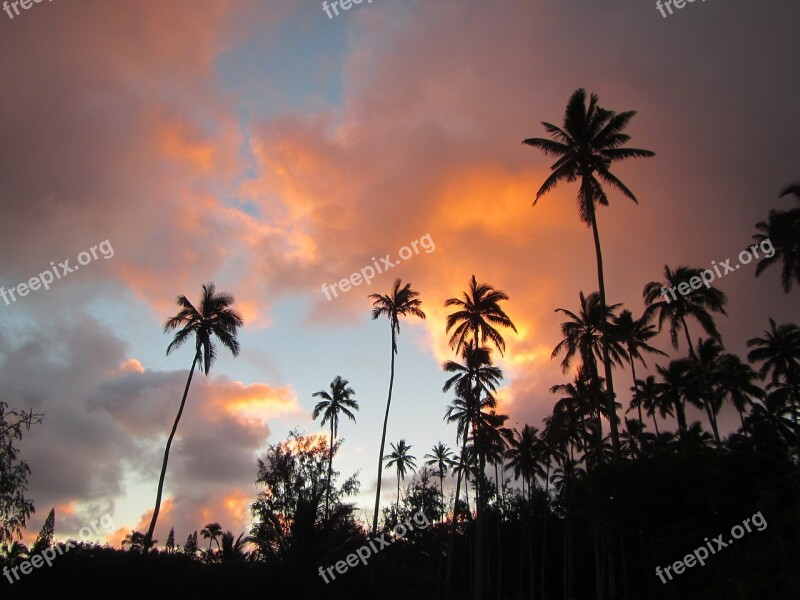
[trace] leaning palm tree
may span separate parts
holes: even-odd
[[[646,318],[634,319],[631,311],[624,309],[614,320],[615,337],[626,349],[628,362],[631,368],[631,373],[635,388],[637,380],[635,366],[636,360],[641,361],[642,365],[647,368],[642,353],[658,354],[662,356],[668,356],[664,352],[649,345],[648,341],[657,335],[656,327],[649,323]],[[640,429],[644,428],[642,410],[639,404],[638,413]]]
[[[769,241],[774,250],[772,256],[763,256],[759,261],[756,271],[756,276],[760,275],[765,269],[774,264],[782,261],[781,281],[784,291],[788,294],[794,282],[800,283],[800,183],[796,183],[785,188],[781,193],[781,197],[793,194],[799,206],[783,211],[771,210],[766,221],[761,221],[756,224],[759,233],[753,235],[754,242],[763,243]]]
[[[452,466],[453,462],[453,455],[451,450],[443,443],[440,441],[432,447],[432,452],[424,455],[424,458],[428,460],[424,463],[428,466],[435,466],[437,474],[440,479],[440,521],[444,521],[445,508],[444,501],[443,481],[448,472],[448,468]]]
[[[209,523],[201,530],[201,534],[204,539],[209,539],[209,546],[208,553],[210,557],[212,543],[216,542],[219,550],[220,547],[218,539],[223,533],[222,528],[220,524],[215,522],[216,523]]]
[[[390,293],[382,295],[378,294],[368,295],[373,301],[372,320],[385,316],[389,319],[391,334],[391,360],[389,388],[379,455],[378,468],[377,487],[372,532],[373,536],[376,535],[379,510],[385,442],[389,412],[391,401],[395,367],[395,354],[397,354],[397,336],[400,330],[399,320],[401,316],[415,316],[422,319],[426,318],[425,314],[420,308],[422,301],[418,299],[419,293],[412,289],[409,282],[403,287],[401,279],[397,278]]]
[[[713,286],[704,286],[686,295],[673,292],[674,299],[669,296],[669,290],[687,282],[694,277],[702,279],[701,274],[703,270],[685,266],[680,266],[674,271],[666,264],[664,270],[665,282],[651,281],[643,287],[643,297],[647,307],[643,318],[649,321],[657,314],[659,332],[665,323],[669,321],[669,333],[674,348],[678,349],[679,328],[682,328],[691,356],[695,357],[695,350],[690,336],[686,318],[692,316],[709,336],[716,338],[720,336],[710,312],[717,312],[727,316],[724,307],[727,301],[726,294]]]
[[[630,158],[651,157],[655,154],[648,150],[621,147],[631,139],[623,131],[635,115],[635,111],[614,112],[598,107],[598,97],[592,93],[586,106],[586,91],[580,87],[571,96],[566,107],[562,128],[547,122],[541,122],[551,138],[528,138],[522,142],[558,159],[551,167],[552,172],[538,190],[534,204],[545,194],[563,182],[572,183],[580,178],[580,186],[577,198],[580,220],[592,229],[596,254],[599,294],[602,310],[606,311],[606,295],[601,247],[596,215],[596,204],[608,207],[608,199],[602,185],[604,183],[620,191],[625,196],[638,203],[637,199],[627,186],[610,171],[613,163]],[[607,384],[608,410],[610,415],[612,444],[615,456],[619,457],[619,443],[614,405],[614,396],[607,330],[604,318],[602,322],[603,359]]]
[[[445,301],[445,307],[455,306],[459,309],[447,316],[446,333],[453,329],[449,344],[458,354],[471,336],[476,348],[490,340],[498,349],[502,355],[505,350],[505,340],[495,326],[507,327],[516,332],[515,326],[508,316],[499,305],[500,301],[509,300],[509,295],[484,283],[478,284],[474,274],[469,282],[469,291],[463,293],[463,299],[453,297]]]
[[[412,446],[406,444],[405,440],[401,439],[396,446],[391,443],[392,452],[388,454],[385,458],[387,468],[394,466],[396,470],[397,480],[397,493],[395,517],[399,520],[400,484],[405,478],[407,471],[416,467],[415,456],[408,454]]]
[[[358,410],[357,401],[351,398],[356,392],[348,386],[350,382],[337,375],[330,385],[330,393],[324,390],[316,392],[311,396],[323,398],[316,405],[312,413],[312,419],[316,420],[321,414],[323,418],[320,423],[323,427],[326,423],[330,422],[330,440],[325,511],[326,519],[329,512],[329,505],[331,486],[332,462],[336,438],[338,434],[339,412],[344,413],[351,421],[356,422],[356,418],[351,410]]]
[[[223,292],[217,292],[214,283],[203,284],[199,306],[195,307],[184,295],[179,296],[176,301],[181,310],[165,322],[164,333],[180,328],[167,348],[166,354],[169,355],[190,339],[194,338],[195,348],[194,357],[179,409],[166,445],[158,487],[156,501],[149,528],[144,539],[143,546],[145,553],[153,543],[152,538],[159,514],[164,483],[171,445],[182,415],[195,368],[199,365],[206,377],[217,357],[214,337],[236,357],[239,352],[238,329],[243,326],[243,320],[239,313],[231,308],[234,301],[233,295]]]

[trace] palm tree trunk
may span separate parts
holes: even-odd
[[[467,436],[465,430],[461,453],[459,458],[460,468],[457,478],[457,483],[454,504],[454,513],[451,523],[448,547],[448,552],[446,578],[446,584],[445,597],[449,599],[451,592],[451,586],[453,566],[454,538],[457,519],[458,501],[460,493],[461,480],[462,476],[465,472],[464,458],[467,442]]]
[[[375,536],[377,531],[380,499],[383,459],[389,412],[392,394],[393,383],[395,368],[395,332],[393,323],[390,319],[390,323],[392,335],[390,381],[385,415],[383,427],[379,458],[377,486],[374,514],[373,520],[372,535]]]
[[[171,445],[184,409],[185,403],[188,393],[195,368],[200,357],[200,350],[198,348],[193,361],[182,398],[179,409],[166,445],[161,472],[158,485],[156,501],[150,525],[144,539],[143,550],[145,553],[149,550],[160,510],[164,482],[169,456]]]
[[[333,420],[332,418],[330,427],[331,431],[329,454],[329,458],[327,482],[326,500],[325,509],[325,516],[327,520],[329,513],[329,504],[331,488],[332,462],[334,447],[335,440],[334,439],[334,433]]]
[[[634,395],[636,394],[637,386],[636,379],[635,366],[635,362],[629,351],[629,362],[631,367],[633,382]],[[640,425],[641,430],[643,431],[644,427],[642,410],[640,402],[637,402],[638,414]]]
[[[395,516],[396,522],[395,524],[399,523],[399,511],[400,489],[400,473],[398,468],[397,479],[397,488],[396,509]]]
[[[659,431],[658,429],[656,416],[654,411],[652,415],[653,420],[654,422],[654,426],[656,434],[656,437],[659,437]]]
[[[680,317],[689,348],[690,356],[696,359],[697,357],[690,336],[687,323],[684,317]]]
[[[543,522],[542,541],[542,550],[540,584],[541,586],[540,599],[545,600],[545,594],[546,552],[546,544],[547,522],[549,514],[549,475],[550,465],[548,461],[547,468],[545,498],[546,498],[545,509],[545,513]]]
[[[607,407],[611,435],[614,460],[618,461],[620,457],[619,438],[616,420],[616,412],[612,373],[608,347],[607,320],[607,307],[604,280],[602,253],[594,205],[594,197],[589,192],[589,186],[585,176],[582,182],[584,199],[587,203],[593,234],[596,253],[599,293],[603,315],[601,322],[603,357],[606,383]]]

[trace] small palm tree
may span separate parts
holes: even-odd
[[[770,329],[764,332],[761,337],[755,337],[747,341],[748,347],[753,348],[748,355],[748,361],[761,364],[758,375],[763,380],[770,379],[766,389],[773,390],[780,388],[785,390],[782,394],[792,406],[796,421],[800,397],[800,327],[792,323],[779,325],[770,317]]]
[[[243,326],[243,318],[231,307],[234,302],[233,296],[224,292],[217,293],[214,283],[203,284],[200,302],[197,308],[184,296],[178,296],[177,301],[180,311],[165,322],[164,333],[179,329],[167,349],[167,356],[193,337],[195,344],[194,357],[179,409],[166,445],[158,487],[156,501],[150,525],[144,539],[143,548],[145,552],[150,548],[160,509],[164,481],[172,442],[182,415],[195,368],[199,364],[201,370],[207,375],[217,356],[214,338],[234,355],[238,356],[240,345],[237,337],[238,329]]]
[[[626,349],[628,362],[631,368],[631,373],[634,384],[634,391],[637,380],[635,366],[636,360],[641,361],[642,365],[647,368],[642,353],[658,354],[662,356],[668,356],[664,352],[651,346],[647,342],[657,335],[656,328],[643,317],[635,320],[630,310],[625,309],[614,319],[615,337]],[[639,404],[638,411],[640,430],[644,427],[642,411]]]
[[[323,418],[320,423],[323,427],[326,423],[330,422],[330,432],[331,438],[329,454],[325,514],[327,518],[329,511],[329,505],[331,486],[332,462],[336,438],[338,434],[339,412],[344,413],[351,421],[356,422],[356,418],[351,410],[358,410],[357,401],[351,398],[356,392],[348,386],[349,382],[340,376],[336,376],[330,385],[330,393],[323,390],[314,393],[311,397],[319,397],[323,399],[316,404],[311,417],[316,420],[321,414]]]
[[[720,336],[710,312],[717,312],[727,316],[724,307],[727,301],[726,295],[713,286],[704,286],[684,296],[679,293],[675,294],[676,299],[672,299],[662,293],[664,289],[670,289],[684,283],[688,283],[691,278],[700,276],[703,270],[682,265],[674,271],[665,265],[664,270],[665,282],[650,281],[643,289],[643,297],[647,307],[643,318],[649,321],[657,314],[659,332],[665,322],[670,321],[669,333],[674,348],[678,350],[678,329],[683,328],[690,355],[695,357],[695,350],[691,340],[686,320],[687,316],[694,318],[708,335],[718,339]]]
[[[145,549],[145,536],[140,532],[132,530],[122,541],[121,544],[123,550],[126,545],[130,545],[130,551],[140,551]],[[154,546],[158,540],[151,540],[150,542],[151,546]]]
[[[396,509],[395,516],[399,519],[400,484],[405,478],[407,471],[416,467],[415,456],[408,454],[412,446],[406,444],[405,440],[401,439],[396,446],[391,443],[392,452],[388,454],[385,458],[387,468],[394,466],[396,470],[397,478],[397,492]]]
[[[540,198],[563,182],[570,183],[580,180],[580,188],[577,196],[580,220],[592,228],[596,257],[600,303],[603,314],[606,314],[606,297],[601,246],[596,216],[596,205],[608,206],[608,199],[601,182],[614,187],[631,200],[638,203],[637,199],[624,183],[611,173],[613,163],[632,158],[651,157],[655,154],[648,150],[622,147],[631,137],[623,132],[635,115],[635,110],[617,113],[601,108],[598,104],[598,97],[593,93],[586,105],[586,90],[579,88],[572,95],[567,104],[562,128],[547,122],[541,122],[550,138],[527,138],[523,142],[557,159],[551,166],[552,172],[539,189],[533,204],[537,203]],[[619,443],[614,406],[614,397],[607,327],[603,318],[602,323],[603,358],[607,388],[609,414],[614,415],[611,419],[611,436],[615,457],[619,457]]]
[[[778,262],[782,262],[781,283],[785,292],[789,293],[794,282],[800,283],[800,182],[786,187],[781,193],[781,197],[793,195],[798,204],[797,208],[781,211],[771,210],[767,220],[758,222],[755,226],[760,232],[752,236],[755,242],[762,243],[769,240],[774,250],[773,256],[763,256],[759,261],[756,271],[756,276],[760,275],[765,269]]]
[[[379,510],[385,442],[395,369],[395,356],[397,352],[397,337],[400,331],[400,317],[413,316],[423,319],[427,316],[420,308],[422,301],[418,299],[419,293],[412,289],[410,282],[402,287],[402,282],[400,278],[395,280],[391,293],[385,295],[373,294],[369,296],[373,301],[372,320],[385,316],[389,319],[391,334],[391,360],[389,388],[379,455],[376,497],[372,531],[373,536],[376,535]]]
[[[210,557],[212,543],[216,542],[219,550],[219,543],[217,538],[221,536],[223,532],[220,524],[215,522],[216,523],[209,523],[201,530],[201,534],[204,539],[209,539],[209,546],[208,553]]]
[[[438,475],[440,479],[440,519],[443,523],[445,511],[444,501],[443,481],[448,472],[448,468],[453,465],[453,453],[445,444],[440,441],[432,447],[432,452],[424,455],[424,458],[428,460],[424,463],[428,466],[435,466]]]

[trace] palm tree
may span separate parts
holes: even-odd
[[[121,543],[122,548],[124,549],[125,545],[130,545],[130,551],[139,551],[145,549],[145,536],[140,532],[132,530],[129,534],[125,536]],[[151,540],[150,542],[151,546],[156,544],[158,540]]]
[[[489,284],[478,284],[473,274],[469,284],[469,291],[463,293],[463,300],[459,298],[450,298],[445,301],[445,307],[455,306],[460,309],[447,316],[446,334],[454,329],[450,339],[450,346],[459,354],[471,334],[476,348],[488,340],[495,344],[502,356],[505,350],[505,341],[503,337],[494,326],[509,327],[516,333],[515,325],[500,307],[499,302],[509,300],[509,296],[503,292],[495,289]]]
[[[209,546],[208,553],[210,556],[211,550],[212,542],[216,542],[219,550],[220,546],[217,538],[221,536],[223,532],[220,524],[215,522],[216,523],[209,523],[201,530],[201,534],[204,539],[209,539]]]
[[[648,416],[653,419],[654,426],[656,438],[660,435],[655,414],[658,411],[662,419],[672,415],[672,404],[662,393],[662,384],[656,382],[654,376],[650,375],[644,380],[636,380],[636,388],[631,388],[634,392],[634,397],[631,403],[631,409],[636,408],[644,408]]]
[[[225,563],[230,562],[238,562],[245,559],[246,554],[243,550],[245,544],[249,541],[242,532],[234,541],[234,534],[230,531],[221,535],[220,558],[221,562]]]
[[[376,535],[379,510],[385,442],[395,369],[395,354],[397,354],[397,336],[400,332],[399,317],[404,316],[415,316],[425,320],[425,314],[420,308],[422,302],[418,298],[419,292],[411,289],[411,284],[409,283],[402,287],[401,278],[395,280],[391,293],[386,295],[372,294],[368,297],[373,299],[373,305],[372,316],[373,320],[385,315],[389,319],[391,332],[391,363],[389,388],[379,455],[376,500],[373,520],[372,535]]]
[[[165,322],[164,333],[180,328],[167,348],[166,354],[170,355],[193,336],[195,344],[194,357],[179,409],[167,442],[159,481],[155,506],[149,527],[144,539],[143,548],[145,552],[150,548],[160,509],[164,481],[172,442],[182,415],[195,368],[198,364],[207,377],[217,355],[214,337],[236,357],[239,352],[238,329],[243,326],[243,319],[231,306],[234,302],[233,296],[224,292],[217,293],[214,283],[203,284],[199,307],[198,309],[183,295],[178,297],[176,302],[180,308],[179,312]]]
[[[675,299],[671,299],[664,290],[679,286],[694,277],[702,279],[701,274],[704,270],[680,265],[674,272],[666,264],[664,268],[665,283],[652,281],[644,286],[643,297],[647,307],[643,318],[649,321],[657,312],[658,316],[658,328],[660,332],[666,320],[670,323],[670,337],[674,348],[678,350],[678,329],[682,328],[688,345],[690,356],[696,356],[689,332],[686,317],[694,317],[708,335],[715,338],[720,337],[710,312],[717,312],[727,316],[724,307],[727,301],[726,294],[712,286],[703,286],[687,295],[675,294]]]
[[[579,292],[580,308],[577,314],[565,308],[558,308],[554,311],[564,313],[570,319],[561,324],[562,339],[551,352],[551,359],[564,352],[564,357],[561,362],[562,372],[567,372],[576,354],[581,357],[583,376],[579,382],[592,392],[584,394],[586,400],[597,401],[592,403],[593,414],[596,422],[596,434],[595,445],[598,450],[602,444],[602,427],[601,414],[605,413],[609,420],[616,419],[616,413],[602,408],[602,396],[599,392],[600,380],[595,357],[603,355],[603,339],[604,315],[615,318],[614,312],[621,304],[607,305],[605,311],[596,292],[584,297],[583,291]],[[626,356],[624,348],[616,338],[614,329],[609,327],[608,346],[606,350],[613,362],[621,364]]]
[[[668,403],[673,406],[678,425],[680,435],[683,440],[687,432],[687,425],[684,406],[686,394],[685,384],[688,376],[689,361],[683,359],[670,361],[669,365],[666,367],[659,365],[656,367],[659,374],[662,379],[660,386],[662,402]]]
[[[626,350],[628,362],[631,367],[631,373],[635,391],[637,381],[635,367],[636,360],[641,361],[642,365],[647,368],[642,352],[667,356],[664,352],[651,346],[647,342],[657,335],[656,328],[643,317],[635,320],[631,311],[624,309],[614,320],[614,336]],[[642,411],[639,404],[638,413],[640,429],[644,427]]]
[[[537,148],[549,156],[558,157],[551,167],[552,172],[538,190],[533,205],[545,194],[563,182],[571,183],[580,179],[580,188],[577,196],[580,220],[592,228],[596,257],[599,293],[602,312],[606,313],[606,294],[604,278],[602,253],[596,216],[596,203],[608,207],[608,199],[600,181],[613,187],[638,204],[636,197],[610,170],[613,163],[630,158],[651,157],[655,154],[647,150],[621,147],[631,139],[623,131],[635,115],[635,110],[618,113],[598,107],[598,97],[592,93],[587,107],[586,102],[586,91],[580,87],[572,95],[567,104],[562,128],[547,122],[541,122],[551,138],[527,138],[523,143]],[[608,411],[611,416],[611,436],[615,457],[619,457],[619,443],[614,405],[614,396],[606,319],[602,319],[603,357],[608,398]]]
[[[425,464],[429,466],[435,466],[438,475],[440,479],[440,519],[443,523],[445,511],[444,502],[443,481],[448,472],[448,468],[453,465],[452,451],[443,443],[440,441],[432,447],[432,452],[424,455],[426,460]]]
[[[416,467],[415,456],[408,454],[412,446],[406,444],[405,440],[401,439],[396,446],[391,443],[392,452],[388,454],[385,458],[387,468],[394,466],[396,470],[397,478],[397,493],[395,517],[399,520],[399,510],[400,488],[401,481],[403,481],[408,470]]]
[[[781,193],[781,197],[792,194],[798,203],[798,207],[783,211],[771,210],[766,221],[761,221],[756,224],[759,233],[752,235],[754,241],[762,244],[762,251],[764,242],[769,241],[774,251],[771,256],[763,256],[759,261],[756,271],[756,276],[760,275],[764,270],[773,264],[782,261],[781,283],[785,292],[789,294],[794,280],[800,285],[800,183],[787,186]]]
[[[748,361],[761,364],[758,374],[762,380],[770,379],[766,389],[780,392],[774,397],[785,399],[787,404],[792,406],[792,412],[797,425],[798,409],[800,405],[800,329],[796,324],[790,323],[779,325],[770,317],[770,329],[764,332],[763,337],[755,337],[748,340],[747,346],[754,349],[749,352]]]
[[[351,410],[358,410],[358,402],[350,397],[356,394],[353,389],[348,387],[348,381],[337,375],[330,385],[330,394],[324,390],[316,392],[311,396],[323,398],[316,405],[312,413],[312,419],[316,420],[321,414],[323,418],[320,423],[323,427],[326,423],[330,422],[330,432],[331,438],[329,454],[325,513],[328,517],[331,482],[332,462],[336,438],[338,434],[339,415],[340,411],[355,423],[356,419]]]

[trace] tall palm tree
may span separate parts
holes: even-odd
[[[223,531],[221,525],[215,522],[216,523],[209,523],[201,530],[201,534],[204,539],[209,539],[209,547],[208,552],[210,556],[212,543],[216,542],[218,546],[218,550],[220,548],[218,538],[222,535]]]
[[[445,307],[455,306],[459,309],[447,316],[446,333],[453,329],[449,345],[459,354],[471,335],[476,348],[490,340],[496,346],[503,356],[505,349],[505,340],[495,326],[511,328],[516,333],[516,327],[500,306],[501,301],[509,300],[509,295],[484,283],[478,284],[473,274],[469,284],[469,290],[463,293],[463,299],[453,297],[445,300]]]
[[[528,138],[522,142],[558,159],[551,166],[552,172],[538,190],[533,205],[546,193],[564,182],[571,183],[580,179],[580,187],[577,197],[580,220],[592,228],[596,257],[599,293],[602,312],[606,312],[606,294],[604,278],[602,253],[596,215],[596,203],[608,207],[608,199],[602,184],[610,185],[638,204],[637,199],[627,186],[610,172],[613,163],[630,158],[651,157],[655,154],[648,150],[621,147],[630,140],[630,136],[623,132],[637,112],[631,110],[617,113],[599,107],[597,96],[592,93],[587,106],[585,89],[579,88],[570,97],[565,111],[562,128],[547,122],[541,122],[550,138]],[[619,443],[614,405],[614,396],[606,321],[602,319],[603,355],[608,398],[608,413],[614,416],[611,420],[611,436],[615,457],[619,457]]]
[[[668,356],[664,352],[649,345],[648,341],[657,335],[656,327],[643,317],[635,320],[631,311],[624,309],[614,320],[615,337],[627,352],[627,358],[630,368],[635,390],[637,380],[635,366],[636,360],[641,361],[642,365],[647,368],[642,353],[658,354],[662,356]],[[644,427],[641,405],[638,405],[638,413],[640,429]]]
[[[432,447],[432,452],[424,455],[426,460],[425,464],[429,466],[435,466],[437,474],[440,479],[440,521],[444,521],[445,508],[444,503],[443,481],[448,472],[448,468],[452,466],[453,462],[453,455],[451,450],[443,443],[440,441]]]
[[[331,486],[332,462],[336,438],[338,434],[339,412],[343,413],[352,421],[357,422],[352,410],[358,410],[358,402],[351,397],[355,395],[354,390],[348,386],[348,381],[337,375],[330,385],[330,393],[324,390],[313,393],[311,397],[319,397],[323,399],[315,405],[312,414],[312,419],[316,420],[321,414],[323,418],[320,423],[323,427],[328,421],[330,425],[330,442],[325,511],[326,519],[329,513],[329,505]]]
[[[395,516],[399,520],[399,510],[400,488],[401,481],[403,481],[408,470],[416,467],[415,456],[408,454],[412,446],[406,444],[405,440],[401,439],[396,446],[391,443],[392,452],[388,454],[385,458],[387,468],[394,466],[396,470],[397,478],[397,495]]]
[[[154,510],[148,530],[144,537],[143,548],[145,552],[150,548],[160,509],[164,481],[172,442],[182,415],[195,368],[199,364],[201,370],[207,376],[217,356],[214,338],[235,356],[239,353],[238,329],[244,325],[241,315],[230,307],[235,303],[233,296],[225,292],[216,292],[216,286],[212,283],[203,284],[200,302],[197,308],[183,295],[179,296],[176,301],[181,310],[163,324],[165,333],[178,329],[165,354],[169,355],[190,339],[194,338],[195,348],[194,357],[179,409],[166,444]]]
[[[769,240],[774,250],[773,256],[765,256],[761,257],[756,269],[756,276],[760,275],[765,269],[774,264],[782,261],[781,284],[786,293],[790,292],[793,282],[800,284],[800,182],[786,187],[781,193],[781,197],[791,194],[798,203],[798,207],[783,211],[771,210],[766,221],[761,221],[756,224],[759,233],[752,235],[755,242],[762,243]]]
[[[683,329],[690,355],[695,357],[695,352],[688,329],[686,318],[693,317],[708,335],[715,338],[720,336],[710,312],[717,312],[727,316],[724,307],[727,301],[726,295],[713,286],[704,286],[685,295],[676,292],[674,300],[662,291],[688,283],[691,278],[700,276],[703,270],[685,266],[680,266],[674,271],[666,264],[664,270],[665,282],[652,281],[644,286],[643,297],[647,307],[643,317],[648,321],[657,314],[659,332],[665,322],[670,321],[669,333],[674,348],[678,350],[678,329]]]
[[[397,337],[400,331],[400,317],[414,316],[425,320],[426,315],[420,308],[422,301],[418,299],[419,293],[412,289],[410,282],[403,286],[401,279],[397,278],[390,293],[384,295],[372,294],[368,297],[373,299],[373,305],[372,316],[373,320],[385,315],[389,319],[391,334],[391,362],[389,387],[379,455],[376,499],[373,520],[372,535],[376,535],[379,510],[385,442],[395,369],[395,356],[397,352]]]

